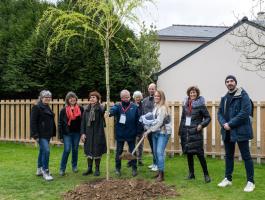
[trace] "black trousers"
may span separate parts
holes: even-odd
[[[153,146],[152,133],[153,132],[149,133],[147,138],[148,138],[149,143],[153,157],[153,164],[157,164],[156,161],[156,159],[154,155]]]
[[[244,161],[247,178],[247,180],[253,183],[254,183],[254,168],[252,159],[250,154],[249,145],[249,141],[247,140],[245,141],[237,142],[242,158]],[[230,181],[232,181],[232,175],[234,167],[234,160],[235,146],[235,142],[232,142],[228,139],[227,138],[224,142],[225,150],[225,173],[225,177]]]
[[[121,168],[121,159],[118,157],[123,153],[123,149],[124,147],[125,141],[116,141],[116,154],[115,159],[116,165],[116,169],[120,170]],[[132,153],[132,152],[135,147],[135,141],[126,141],[129,147],[129,152]],[[137,169],[137,160],[135,159],[136,160],[131,160],[130,162],[132,166],[132,169]]]
[[[189,171],[192,174],[194,174],[194,161],[193,156],[196,155],[197,155],[198,158],[202,167],[204,175],[209,175],[208,171],[207,166],[206,160],[204,156],[204,153],[198,153],[194,154],[188,153],[187,156]]]

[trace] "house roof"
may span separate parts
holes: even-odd
[[[235,24],[218,35],[207,42],[206,42],[183,57],[179,59],[173,63],[171,64],[167,67],[163,69],[157,73],[155,74],[158,76],[159,76],[170,69],[174,67],[180,63],[187,59],[193,55],[206,47],[212,43],[216,41],[220,38],[234,30],[236,28],[245,23],[247,23],[247,24],[255,27],[264,31],[265,31],[265,27],[260,24],[256,23],[252,21],[249,21],[247,17],[243,17],[242,20],[239,21]]]
[[[187,39],[196,40],[196,39],[200,40],[205,40],[207,41],[214,37],[215,37],[229,28],[230,27],[222,26],[210,26],[192,25],[173,25],[166,28],[162,29],[158,31],[159,39],[162,40],[168,40],[173,39],[171,40],[178,39]]]

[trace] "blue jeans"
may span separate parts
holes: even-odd
[[[240,141],[242,142],[237,142],[239,147],[239,148],[242,158],[244,161],[247,177],[247,181],[254,183],[254,168],[252,159],[250,154],[249,145],[249,141]],[[224,141],[225,151],[225,162],[226,166],[225,173],[225,177],[230,181],[232,181],[232,175],[234,167],[234,160],[235,146],[235,142],[232,142],[228,140],[226,140]]]
[[[158,166],[159,171],[164,171],[164,167],[165,157],[164,152],[165,154],[165,149],[167,145],[170,135],[168,134],[162,134],[159,132],[154,132],[156,133],[152,133],[153,147],[154,154],[157,166]]]
[[[38,164],[38,168],[42,167],[43,170],[47,171],[49,168],[49,162],[50,150],[49,145],[50,139],[43,138],[39,138],[39,147]]]
[[[60,170],[65,171],[69,155],[72,148],[72,169],[73,169],[77,168],[78,154],[78,150],[80,138],[80,133],[70,133],[67,135],[63,135],[64,149],[62,157],[60,166]]]

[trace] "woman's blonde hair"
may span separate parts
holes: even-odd
[[[167,104],[166,103],[166,98],[164,92],[161,90],[156,90],[155,95],[157,92],[160,96],[160,102],[158,104],[159,107],[165,106],[166,109],[169,114],[169,108]]]

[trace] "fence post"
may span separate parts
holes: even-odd
[[[261,157],[264,158],[265,156],[265,101],[263,101],[262,103],[261,101],[260,108],[260,123],[261,121],[260,128],[260,135],[261,151]]]
[[[1,113],[0,117],[1,117],[0,127],[1,125],[0,132],[1,130],[0,136],[1,140],[4,140],[5,138],[5,104],[4,106],[5,101],[3,100],[0,101],[1,106],[0,109]]]
[[[21,100],[20,103],[21,103],[20,110],[20,132],[21,130],[20,135],[20,139],[25,140],[26,140],[26,137],[25,132],[26,134],[25,127],[25,100]]]
[[[212,152],[212,121],[216,119],[213,117],[211,117],[212,119],[209,125],[207,126],[206,131],[207,131],[206,138],[206,154],[208,154]],[[212,115],[213,111],[213,106],[214,106],[213,102],[207,102],[207,108],[210,115],[210,116],[214,116]]]
[[[25,111],[25,116],[24,114],[25,118],[25,122],[26,134],[26,140],[30,140],[30,119],[31,105],[32,101],[30,100],[26,100],[25,105],[26,103],[25,108],[26,106]]]
[[[20,127],[20,120],[21,122],[20,117],[20,100],[15,100],[15,123],[16,121],[15,126],[15,137],[16,141],[19,141],[21,139],[20,134],[21,134]]]

